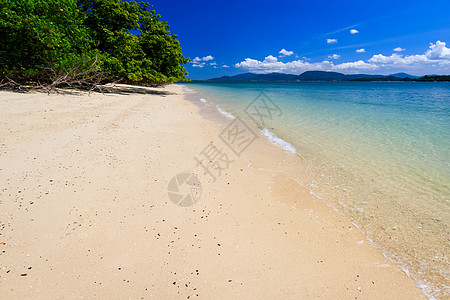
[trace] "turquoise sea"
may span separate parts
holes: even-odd
[[[370,242],[411,276],[430,298],[444,298],[450,296],[450,269],[449,265],[450,247],[450,83],[386,82],[304,82],[298,83],[274,83],[184,84],[192,93],[188,96],[194,101],[213,103],[223,111],[244,118],[249,117],[242,112],[262,91],[281,111],[263,126],[272,134],[292,145],[305,162],[305,169],[293,178],[308,188],[311,192],[337,211],[343,214],[365,233]]]

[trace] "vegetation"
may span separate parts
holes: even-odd
[[[414,80],[417,81],[421,81],[434,82],[438,81],[445,82],[449,82],[450,80],[450,75],[444,75],[438,76],[440,75],[435,75],[431,76],[425,75],[425,76]]]
[[[72,85],[92,87],[98,84],[115,81],[144,85],[158,85],[186,79],[187,72],[183,66],[189,59],[184,57],[176,35],[171,34],[167,22],[160,21],[160,16],[146,3],[138,3],[134,1],[110,0],[0,0],[0,86],[10,85],[21,86],[27,84],[43,86],[51,88],[61,85]]]
[[[384,77],[369,77],[353,79],[350,81],[412,81],[409,77],[403,78],[401,78],[393,76],[386,76]]]

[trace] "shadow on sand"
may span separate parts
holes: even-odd
[[[52,94],[75,95],[85,95],[86,93],[93,94],[106,94],[129,95],[137,94],[148,95],[157,95],[161,96],[172,95],[177,94],[175,93],[164,90],[164,87],[153,87],[137,86],[122,84],[108,84],[104,85],[99,85],[92,89],[82,87],[78,86],[69,86],[48,90],[44,88],[32,88],[24,87],[20,89],[14,88],[2,88],[5,90],[21,93],[28,93],[32,92]]]

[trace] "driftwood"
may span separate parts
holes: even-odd
[[[12,88],[20,90],[23,89],[23,85],[19,83],[18,83],[12,79],[7,76],[6,75],[5,79],[1,79],[0,84],[0,88],[6,87],[8,88]],[[4,82],[5,80],[6,78],[6,82]]]
[[[144,82],[137,83],[121,79],[114,80],[107,77],[105,73],[97,66],[98,59],[97,57],[86,69],[85,64],[74,65],[62,70],[56,69],[51,61],[47,63],[48,67],[44,68],[43,72],[31,79],[23,80],[13,79],[7,76],[0,78],[0,89],[14,90],[20,92],[28,93],[34,91],[44,91],[49,94],[54,93],[65,92],[69,89],[87,91],[91,93],[96,90],[103,94],[112,92],[123,91],[123,87],[117,88],[115,84],[120,83],[136,85],[143,87],[157,87],[166,86],[167,82],[152,83]]]
[[[39,90],[44,90],[49,94],[53,92],[58,93],[58,88],[75,88],[89,91],[89,94],[96,89],[103,93],[104,84],[106,79],[104,72],[100,71],[97,65],[98,57],[86,68],[82,67],[82,65],[75,65],[65,69],[66,70],[57,70],[50,61],[44,71],[35,80],[22,82],[13,79],[7,76],[0,80],[0,88],[10,89],[28,93],[29,92]],[[118,80],[109,83],[117,83],[122,80]]]
[[[94,60],[87,69],[83,67],[80,71],[80,66],[78,65],[73,66],[65,70],[55,70],[50,63],[46,70],[49,74],[49,78],[51,78],[50,84],[40,85],[40,87],[45,90],[50,94],[53,91],[57,92],[56,88],[60,86],[71,87],[87,87],[90,93],[106,78],[103,72],[99,71],[97,66],[98,56]]]

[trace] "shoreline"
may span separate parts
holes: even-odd
[[[303,164],[295,159],[291,161],[293,168],[290,170],[278,170],[274,172],[279,172],[286,176],[288,180],[293,180],[299,186],[306,191],[317,200],[319,200],[328,208],[344,218],[364,236],[366,242],[375,250],[381,252],[385,259],[392,263],[409,277],[416,282],[416,286],[420,288],[424,295],[434,300],[434,297],[426,292],[428,286],[424,285],[417,279],[411,273],[406,266],[402,267],[400,263],[396,263],[394,260],[395,255],[389,252],[380,245],[373,241],[370,237],[366,236],[360,227],[349,219],[344,213],[335,208],[324,200],[321,196],[316,194],[306,186],[289,174],[289,171],[291,171],[297,167],[304,168]],[[237,118],[234,115],[225,110],[217,103],[209,99],[204,98],[204,95],[192,89],[188,85],[178,84],[184,87],[186,93],[197,93],[196,97],[185,96],[185,99],[197,106],[201,110],[206,105],[211,104],[211,107],[207,108],[205,112],[199,112],[203,117],[214,122],[222,124],[220,119],[224,119],[228,120]],[[276,152],[290,152],[289,154],[298,156],[302,161],[303,158],[295,147],[283,137],[279,137],[272,131],[264,127],[260,127],[253,124],[250,120],[246,120],[253,129],[262,139],[264,144],[265,143],[272,145],[276,147]],[[251,167],[252,162],[247,158],[245,158],[249,161],[248,166]],[[258,168],[258,170],[265,170],[265,168]]]
[[[312,147],[305,147],[305,143],[301,143],[302,138],[286,132],[286,127],[281,130],[281,127],[273,126],[270,131],[264,127],[262,132],[270,142],[271,137],[275,136],[280,147],[285,148],[285,150],[291,149],[290,141],[295,142],[297,137],[296,148],[301,149],[302,159],[305,159],[303,166],[297,164],[297,171],[294,167],[287,171],[287,176],[296,181],[300,185],[308,189],[312,195],[320,199],[329,207],[347,219],[365,235],[367,241],[376,249],[382,252],[385,257],[402,269],[402,271],[415,280],[417,285],[422,289],[425,295],[430,298],[444,298],[448,291],[448,279],[445,275],[446,266],[442,264],[440,265],[427,264],[432,260],[440,258],[432,254],[443,248],[435,248],[423,249],[422,256],[411,256],[411,252],[420,251],[416,247],[413,240],[403,248],[396,248],[391,245],[398,246],[394,243],[386,243],[386,238],[395,240],[396,236],[392,236],[392,232],[386,232],[386,235],[382,236],[373,234],[370,227],[365,220],[355,218],[355,213],[345,207],[356,208],[356,216],[360,209],[352,206],[353,202],[348,202],[342,193],[335,193],[335,191],[327,191],[322,189],[323,194],[314,192],[314,187],[316,178],[320,178],[327,171],[319,170],[322,174],[316,172],[314,174],[307,170],[306,173],[312,173],[308,176],[303,176],[304,170],[313,167],[310,160],[313,159],[311,153]],[[219,93],[215,93],[214,88],[202,88],[199,86],[197,98],[202,97],[203,106],[205,94],[213,100],[215,96],[219,100],[217,103],[212,102],[215,106],[222,105],[227,108],[226,113],[239,113],[239,109],[246,106],[242,102],[232,99],[244,100],[249,99],[248,93],[242,97],[230,89],[221,88],[217,90],[223,93],[224,97]],[[357,182],[360,180],[357,173],[341,172],[333,175],[342,176],[349,182]],[[364,215],[370,217],[377,216],[376,211],[372,211]],[[390,206],[382,207],[377,205],[377,210],[380,210],[380,214]],[[326,179],[324,184],[330,184],[334,187],[335,182]],[[277,93],[269,89],[268,93],[271,92],[272,98]],[[196,89],[196,85],[191,86],[187,85],[188,89]],[[389,226],[382,222],[381,228]],[[281,139],[276,135],[281,131]],[[230,98],[230,103],[227,107],[227,99]],[[402,241],[401,236],[397,235],[398,240]],[[250,88],[246,90],[242,89],[242,93],[247,92]],[[289,123],[294,129],[296,124]],[[370,187],[364,186],[368,190],[372,190]],[[308,185],[308,182],[312,182],[311,186]],[[400,221],[399,225],[401,229],[402,224]],[[428,265],[427,273],[424,272]],[[286,133],[286,138],[282,135]],[[283,146],[287,144],[287,149]],[[343,190],[347,193],[347,188]],[[308,152],[303,151],[307,148]],[[398,227],[393,226],[394,230]],[[360,202],[365,204],[369,202]],[[351,189],[350,183],[348,188]],[[362,212],[364,208],[360,208]],[[407,225],[405,222],[403,225]]]
[[[1,132],[0,181],[5,188],[1,191],[2,251],[1,294],[16,298],[43,297],[98,297],[191,298],[264,298],[301,296],[306,297],[425,298],[413,280],[369,244],[364,236],[347,220],[288,177],[281,170],[291,171],[301,165],[301,160],[295,155],[267,141],[262,134],[239,156],[225,150],[232,161],[216,180],[204,175],[194,159],[211,143],[225,149],[218,136],[233,119],[225,118],[219,123],[214,122],[215,115],[201,114],[201,109],[184,98],[182,86],[170,85],[147,94],[69,95],[26,95],[0,91],[2,122]],[[197,173],[202,185],[202,195],[194,206],[185,208],[174,205],[168,198],[167,186],[174,174],[191,171]]]

